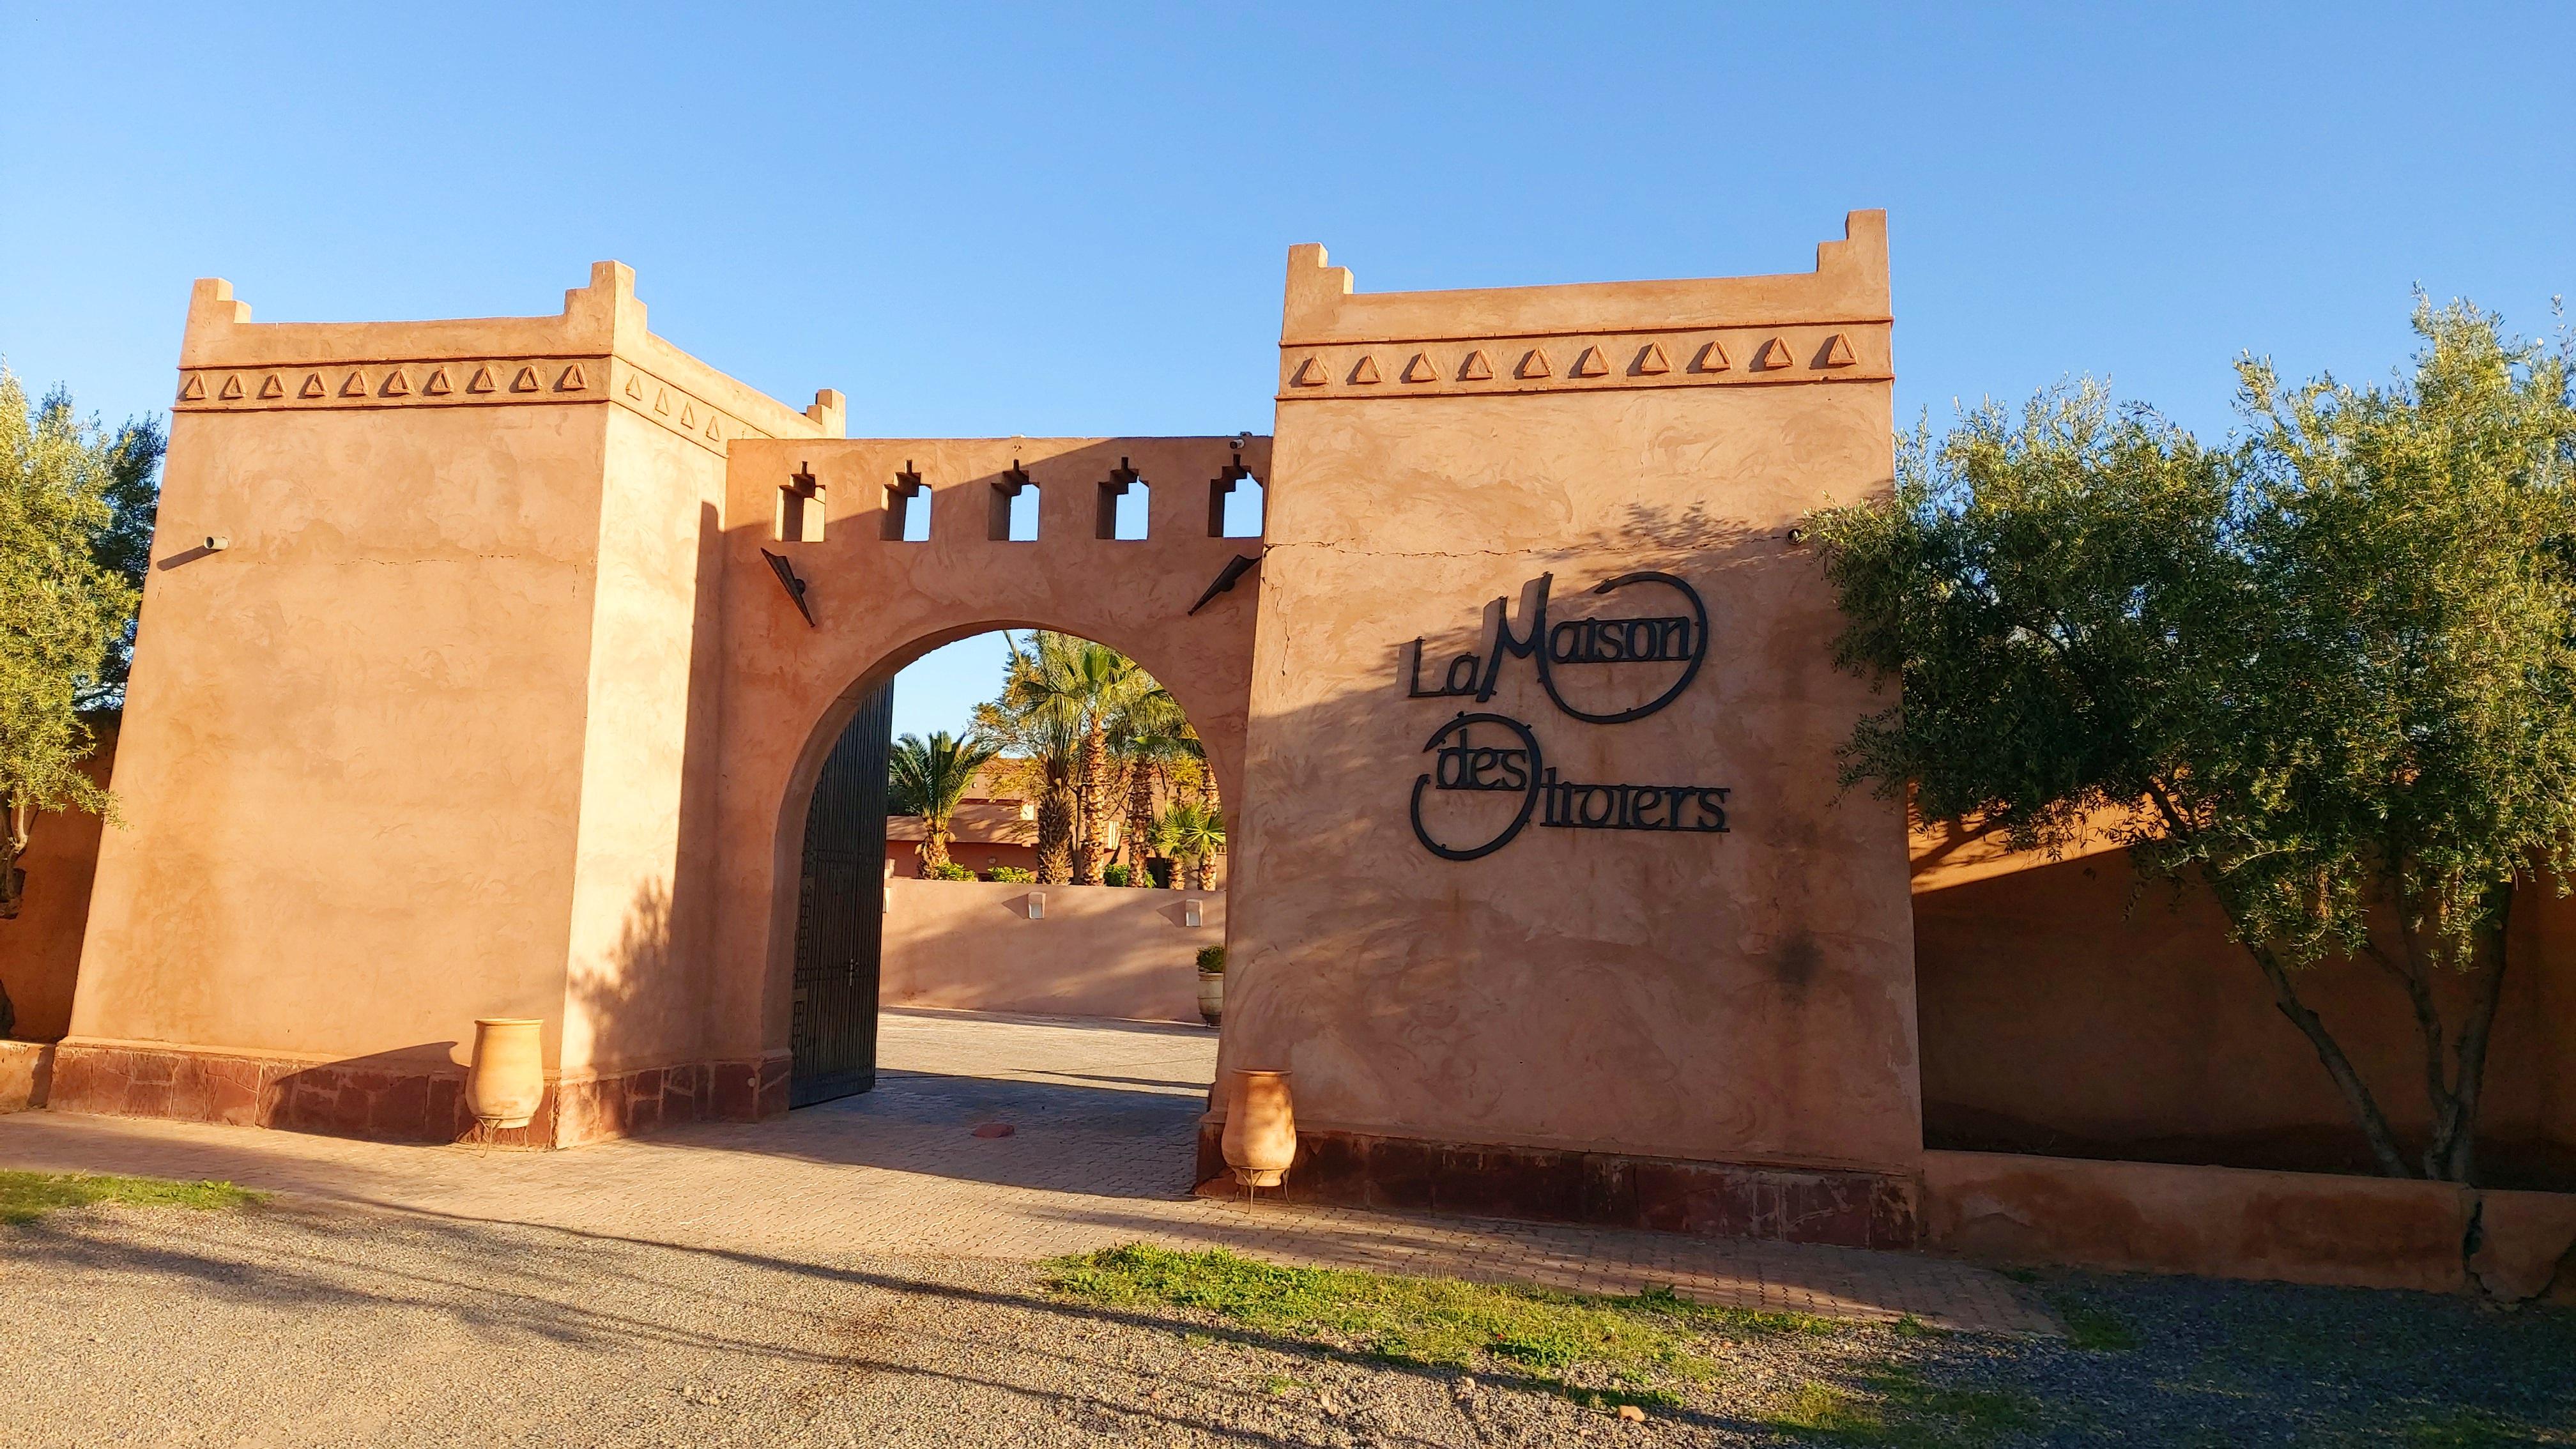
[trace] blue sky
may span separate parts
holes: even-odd
[[[786,400],[841,387],[858,435],[1267,431],[1284,249],[1319,240],[1370,290],[1803,270],[1851,207],[1891,211],[1900,419],[2089,372],[2201,429],[2228,426],[2229,359],[2251,348],[2296,373],[2382,374],[2405,356],[2409,287],[2477,299],[2528,332],[2550,329],[2549,298],[2576,283],[2576,6],[1143,6],[1097,7],[39,6],[0,1],[0,357],[38,386],[58,380],[113,418],[166,400],[190,278],[224,275],[267,321],[551,312],[598,257],[628,261],[663,336]],[[997,670],[990,652],[905,688],[899,728],[955,723]]]

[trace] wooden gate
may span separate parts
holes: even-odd
[[[829,755],[810,804],[803,846],[793,990],[790,1106],[803,1106],[869,1091],[874,1086],[892,692],[890,683],[868,697]]]

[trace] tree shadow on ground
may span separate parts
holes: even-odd
[[[902,1271],[896,1264],[813,1261],[574,1229],[502,1225],[435,1214],[276,1207],[211,1218],[161,1218],[65,1213],[0,1233],[0,1249],[13,1265],[55,1282],[87,1282],[102,1296],[129,1279],[145,1279],[156,1302],[186,1305],[192,1323],[228,1306],[299,1319],[374,1310],[439,1315],[497,1345],[531,1339],[628,1363],[637,1350],[659,1347],[805,1366],[816,1373],[881,1374],[946,1381],[1083,1411],[1142,1373],[1087,1347],[1086,1326],[1196,1335],[1218,1343],[1437,1385],[1444,1396],[1463,1371],[1389,1360],[1370,1353],[1242,1327]],[[1291,1437],[1230,1422],[1231,1412],[1270,1404],[1268,1393],[1207,1377],[1190,1386],[1221,1405],[1213,1415],[1126,1401],[1114,1412],[1235,1443],[1292,1445],[1349,1440],[1322,1425],[1316,1438]],[[1027,1329],[998,1343],[988,1321],[946,1335],[915,1310],[876,1316],[904,1342],[884,1352],[814,1346],[849,1339],[853,1315],[864,1306],[900,1308],[907,1299],[1022,1315]],[[968,1364],[989,1361],[997,1350],[1068,1366],[1086,1387],[1076,1394],[1016,1383],[1003,1376],[916,1363],[920,1350],[943,1345]],[[770,1317],[773,1330],[754,1334],[702,1326],[710,1310]],[[825,1309],[790,1306],[784,1280],[807,1279],[826,1287]],[[1725,1416],[1668,1409],[1666,1417],[1742,1433],[1758,1426]],[[1497,1386],[1551,1392],[1548,1382],[1479,1367],[1477,1377]],[[1375,1431],[1369,1443],[1430,1444],[1419,1436]]]

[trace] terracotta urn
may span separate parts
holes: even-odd
[[[1232,1070],[1230,1102],[1222,1137],[1223,1157],[1239,1183],[1249,1188],[1278,1186],[1294,1159],[1297,1148],[1288,1070]]]
[[[476,1035],[466,1087],[467,1108],[479,1122],[500,1129],[525,1127],[532,1121],[544,1094],[540,1019],[477,1019]]]
[[[1198,974],[1197,1002],[1204,1021],[1211,1027],[1218,1026],[1221,1022],[1225,974],[1221,971],[1200,970]]]

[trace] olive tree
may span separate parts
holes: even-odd
[[[42,813],[69,810],[111,812],[112,800],[80,767],[96,742],[82,709],[112,677],[135,612],[140,555],[118,534],[120,478],[148,474],[159,453],[157,429],[139,445],[135,428],[113,435],[76,417],[68,398],[58,390],[32,406],[19,379],[0,367],[0,812],[0,920],[17,916],[27,879],[19,863]],[[14,1012],[0,987],[0,1036],[14,1026]]]
[[[2576,411],[2566,355],[2511,338],[2475,308],[2418,306],[2413,370],[2383,386],[2285,385],[2260,361],[2239,366],[2247,435],[2220,449],[2088,385],[2042,394],[2016,416],[1989,404],[1945,436],[1902,439],[1893,499],[1820,512],[1815,529],[1849,620],[1838,651],[1845,666],[1901,679],[1900,703],[1861,722],[1846,752],[1846,780],[1912,799],[1925,819],[1978,818],[2021,848],[2060,851],[2092,830],[2109,830],[2146,875],[2196,883],[2212,892],[2274,1005],[2314,1049],[2385,1174],[2471,1182],[2486,1052],[2508,963],[2507,927],[2517,891],[2565,888],[2576,828]],[[2431,1130],[2403,1143],[2366,1078],[2300,992],[2303,971],[2328,958],[2365,963],[2413,1025]]]

